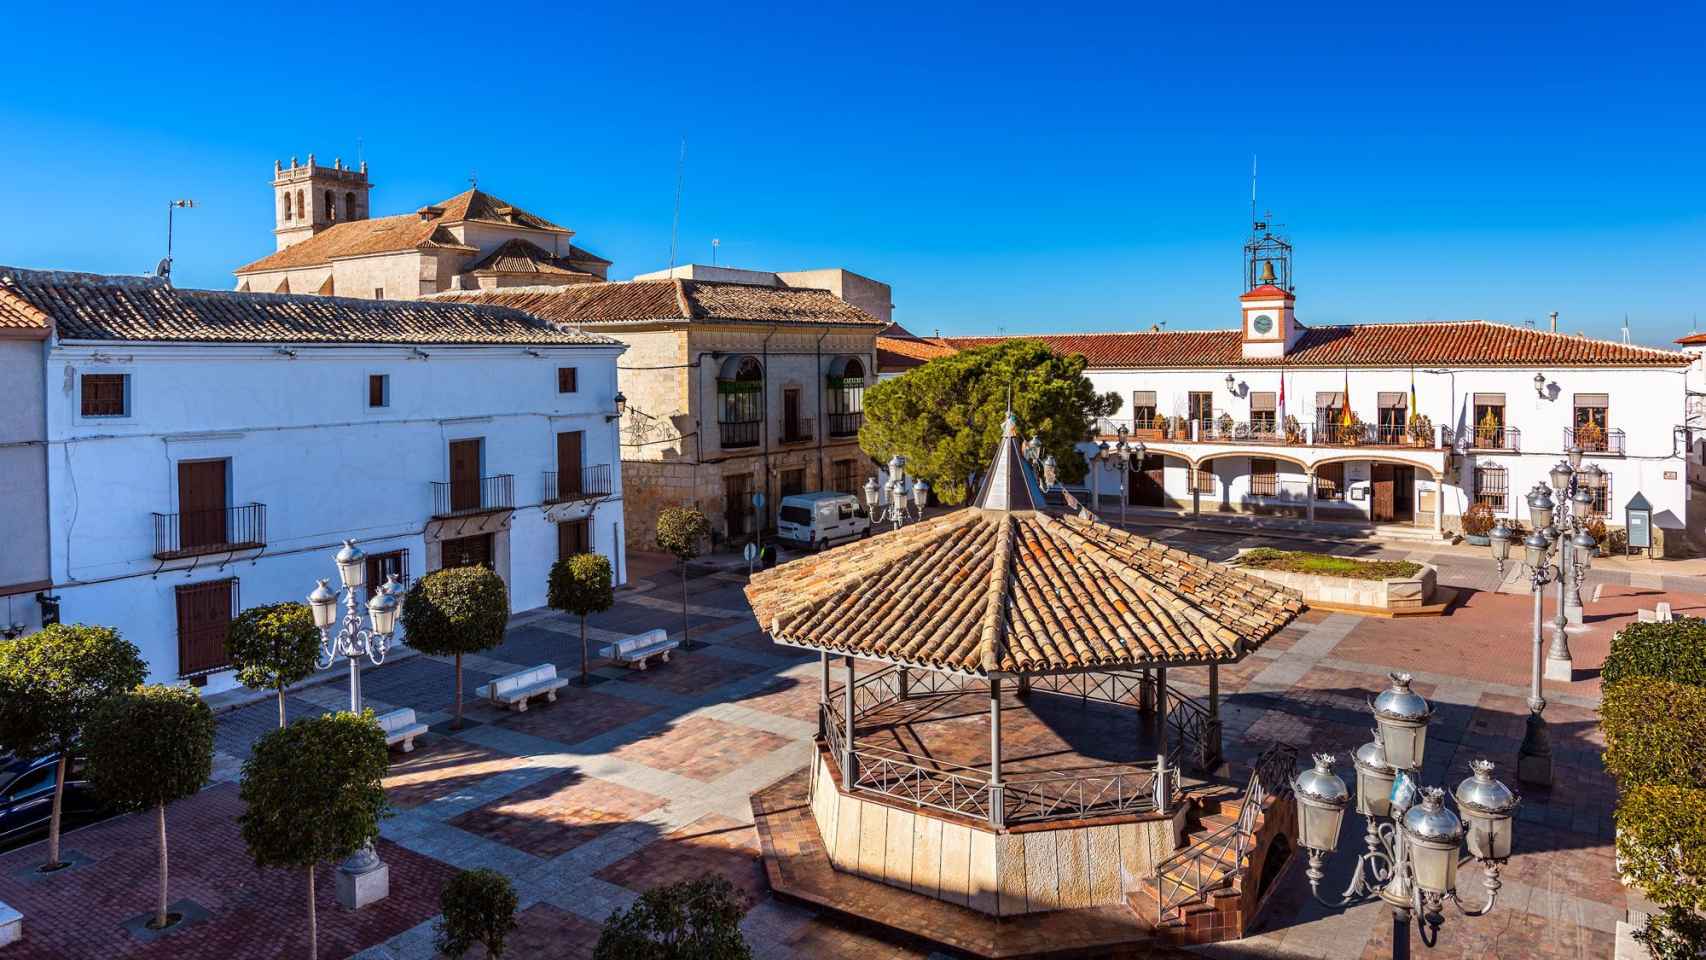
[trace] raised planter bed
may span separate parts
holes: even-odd
[[[1437,587],[1437,570],[1433,565],[1407,562],[1373,562],[1295,551],[1281,551],[1259,548],[1241,550],[1232,563],[1245,573],[1298,591],[1311,606],[1393,616],[1441,614],[1452,598]],[[1339,566],[1347,575],[1275,568],[1282,566],[1299,568]],[[1378,576],[1383,569],[1400,575]],[[1305,558],[1318,558],[1315,563]]]

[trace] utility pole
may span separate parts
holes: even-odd
[[[192,208],[196,206],[195,201],[188,199],[179,199],[168,202],[168,247],[166,257],[158,264],[156,272],[159,277],[170,283],[173,260],[173,247],[174,213],[177,208]]]

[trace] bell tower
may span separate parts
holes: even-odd
[[[275,194],[275,234],[279,251],[311,237],[330,226],[344,221],[367,219],[369,215],[368,197],[370,188],[365,160],[355,169],[344,167],[339,157],[331,167],[316,165],[315,154],[309,153],[306,166],[299,165],[296,157],[292,157],[288,167],[275,160],[273,187]]]
[[[1294,316],[1295,296],[1291,278],[1291,246],[1288,241],[1271,231],[1269,221],[1253,221],[1251,237],[1244,246],[1244,292],[1240,298],[1242,318],[1242,355],[1246,358],[1274,359],[1284,357],[1301,337],[1303,329]]]

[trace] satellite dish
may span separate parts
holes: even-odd
[[[169,278],[171,270],[172,259],[168,256],[160,260],[156,268],[156,276],[162,278]]]

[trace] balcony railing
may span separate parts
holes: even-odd
[[[1207,421],[1166,417],[1159,428],[1151,420],[1139,426],[1130,420],[1103,418],[1096,423],[1096,434],[1105,437],[1114,436],[1124,426],[1130,439],[1145,441],[1232,444],[1263,444],[1309,446],[1447,448],[1451,442],[1448,428],[1431,429],[1418,438],[1406,425],[1356,424],[1348,428],[1334,420],[1293,420],[1290,428],[1282,421],[1270,419],[1251,421]]]
[[[1620,457],[1625,455],[1625,432],[1620,429],[1606,429],[1596,427],[1588,428],[1565,429],[1563,440],[1566,449],[1573,445],[1578,445],[1586,453]]]
[[[612,469],[610,465],[586,466],[580,470],[567,472],[544,471],[544,488],[542,503],[549,504],[577,501],[609,496],[612,489]]]
[[[158,559],[170,559],[243,549],[258,549],[266,544],[265,504],[252,503],[246,505],[221,509],[194,511],[167,514],[153,513],[155,544],[154,556]]]
[[[514,509],[513,474],[478,478],[478,482],[433,482],[433,516],[438,518]]]
[[[718,422],[720,445],[723,449],[753,447],[759,444],[762,420]]]
[[[1521,434],[1519,428],[1507,426],[1490,427],[1486,426],[1478,426],[1472,429],[1466,429],[1462,431],[1466,445],[1469,449],[1513,452],[1519,452],[1521,448]]]
[[[856,436],[862,426],[864,413],[860,412],[834,413],[829,414],[829,437],[843,437]]]
[[[815,438],[815,422],[813,418],[797,418],[792,424],[784,418],[779,442],[783,444],[790,444],[810,442]]]

